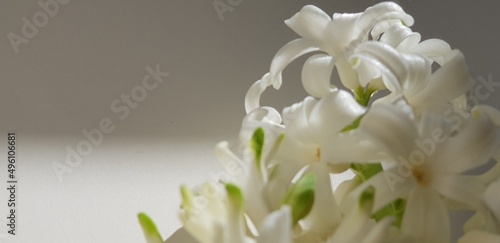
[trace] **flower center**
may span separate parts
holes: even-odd
[[[322,161],[321,160],[321,150],[322,149],[318,148],[317,147],[316,152],[314,156],[314,159],[318,162]]]
[[[417,183],[421,185],[422,186],[426,186],[429,184],[429,180],[430,180],[429,176],[423,169],[418,167],[414,167],[412,170],[412,174],[415,179],[416,179]]]

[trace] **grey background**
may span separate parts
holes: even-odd
[[[245,0],[232,11],[224,13],[224,21],[219,18],[211,1],[167,1],[163,0],[133,1],[72,1],[60,8],[27,44],[22,44],[17,55],[6,37],[9,32],[21,34],[23,16],[29,19],[42,8],[34,1],[0,1],[0,135],[15,129],[19,138],[19,234],[6,242],[139,242],[143,239],[134,214],[145,210],[155,219],[164,236],[171,234],[179,225],[176,215],[178,207],[178,185],[184,183],[191,185],[210,179],[221,170],[212,153],[214,144],[221,140],[234,141],[244,115],[243,99],[248,87],[268,70],[271,59],[280,47],[298,36],[282,22],[308,4],[317,5],[329,14],[336,12],[359,12],[379,1],[255,1]],[[417,20],[412,30],[422,33],[423,38],[441,38],[464,52],[474,76],[491,77],[496,81],[500,76],[498,61],[500,55],[499,2],[495,1],[407,0],[398,3]],[[103,141],[59,182],[52,167],[55,162],[64,163],[68,146],[74,148],[84,139],[82,129],[95,129],[103,118],[110,118],[117,129],[105,135]],[[146,72],[145,67],[158,65],[171,75],[157,88],[147,93],[147,98],[122,121],[110,108],[111,103],[140,84]],[[286,70],[282,90],[265,92],[263,103],[280,108],[303,99],[305,95],[300,83],[300,70],[304,59],[300,59]],[[495,90],[485,102],[500,108],[499,91]],[[0,215],[7,214],[6,193],[0,193]],[[0,173],[0,181],[5,182],[6,173]],[[0,238],[5,238],[4,229],[0,227]],[[5,147],[6,139],[0,139],[0,146]],[[6,151],[0,150],[1,159]]]

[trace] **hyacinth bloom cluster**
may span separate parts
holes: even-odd
[[[221,142],[216,146],[216,156],[231,177],[219,182],[209,182],[195,189],[181,187],[182,202],[180,216],[186,231],[199,243],[225,243],[248,242],[268,243],[315,242],[451,242],[450,211],[469,211],[475,213],[463,226],[464,233],[459,242],[500,242],[500,112],[492,107],[481,105],[469,106],[469,92],[475,83],[468,70],[463,54],[442,40],[436,39],[421,40],[421,36],[409,28],[415,20],[398,5],[391,2],[383,2],[368,8],[362,13],[328,15],[315,6],[307,5],[285,23],[301,37],[284,45],[277,53],[272,61],[269,72],[251,86],[245,98],[246,115],[237,141],[233,143]],[[308,96],[280,112],[271,107],[260,105],[260,97],[269,86],[279,90],[283,80],[281,73],[289,63],[306,54],[310,54],[303,66],[301,79]],[[148,242],[163,242],[151,220],[142,213],[139,218]],[[353,174],[334,188],[331,181],[347,173]],[[338,86],[332,84],[331,79],[341,80]],[[481,173],[469,173],[480,167]]]

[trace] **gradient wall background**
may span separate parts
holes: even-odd
[[[43,10],[36,1],[0,1],[0,181],[6,188],[7,172],[6,149],[7,131],[17,131],[18,141],[17,236],[11,237],[6,234],[7,190],[0,191],[0,242],[145,242],[135,216],[140,211],[147,212],[157,223],[164,238],[180,226],[177,216],[179,201],[178,186],[182,183],[193,186],[216,177],[221,170],[213,154],[213,147],[220,140],[234,141],[244,114],[243,99],[248,87],[265,73],[275,52],[287,42],[297,37],[283,22],[307,4],[315,4],[330,14],[334,12],[359,12],[379,1],[302,1],[294,0],[258,1],[244,0],[230,12],[224,13],[221,21],[211,1],[124,0],[88,1],[68,0],[66,5],[58,3],[58,10],[45,20],[39,13]],[[474,76],[499,80],[500,32],[498,26],[500,5],[499,1],[420,1],[400,0],[400,5],[415,18],[414,31],[420,32],[424,38],[442,38],[465,53]],[[263,103],[280,107],[302,100],[304,96],[299,78],[302,61],[297,61],[287,69],[282,90],[265,93]],[[82,131],[98,129],[103,119],[111,123],[115,130],[105,134],[98,146],[92,145],[80,162],[74,158],[75,166],[58,178],[53,166],[66,163],[68,155],[87,139]],[[149,65],[154,69],[158,64],[161,71],[170,73],[155,89],[149,91],[126,116],[120,96],[139,90]],[[17,53],[9,41],[9,33],[22,34],[24,16],[32,23],[35,16],[40,27],[20,45]],[[485,102],[500,108],[500,91],[495,90]]]

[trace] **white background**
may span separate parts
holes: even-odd
[[[244,114],[243,99],[247,88],[267,71],[273,55],[285,43],[297,37],[283,22],[307,4],[315,4],[330,14],[334,12],[360,12],[377,1],[366,1],[354,4],[349,1],[300,1],[296,0],[262,1],[245,0],[220,19],[211,1],[121,0],[97,1],[71,1],[59,8],[26,44],[20,44],[17,54],[6,36],[10,33],[22,34],[23,16],[30,20],[43,9],[35,1],[0,1],[0,181],[6,188],[6,133],[16,130],[18,138],[17,236],[6,236],[7,190],[0,191],[0,242],[145,242],[135,216],[139,212],[146,212],[154,219],[164,237],[173,233],[180,225],[177,216],[179,201],[178,189],[180,184],[192,186],[213,178],[222,170],[213,155],[213,147],[220,140],[234,141]],[[499,79],[500,33],[498,26],[500,5],[497,1],[415,1],[403,0],[398,3],[417,20],[414,29],[425,38],[441,38],[464,52],[474,77],[491,77],[495,81]],[[52,166],[56,163],[66,164],[67,147],[75,149],[79,142],[86,140],[81,130],[97,129],[102,118],[109,118],[115,127],[115,131],[104,135],[102,143],[94,147],[78,166],[58,178]],[[147,65],[171,74],[122,120],[110,107],[113,102],[143,83]],[[285,83],[279,92],[266,92],[263,103],[280,107],[302,100],[305,94],[300,84],[301,59],[290,66],[285,75]],[[499,91],[495,91],[485,102],[500,108]]]

